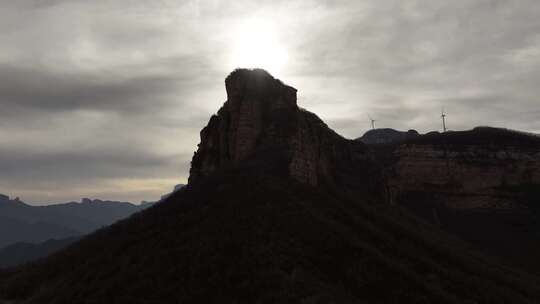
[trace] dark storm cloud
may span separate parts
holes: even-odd
[[[149,177],[170,177],[160,170],[165,167],[179,168],[183,163],[182,159],[192,156],[183,154],[165,155],[155,154],[150,148],[134,147],[116,147],[116,150],[106,149],[85,149],[72,151],[52,152],[37,152],[25,150],[15,150],[3,149],[0,153],[0,172],[11,179],[22,181],[30,176],[35,180],[52,178],[50,173],[54,172],[54,179],[66,182],[76,179],[113,178],[136,177],[142,175]]]
[[[90,75],[66,73],[51,73],[45,70],[17,68],[13,67],[0,66],[0,94],[4,108],[32,108],[43,111],[62,111],[80,109],[126,111],[144,111],[165,106],[170,100],[165,100],[161,94],[175,88],[179,89],[190,84],[189,79],[175,78],[171,75],[149,76],[135,76],[125,79],[105,74]],[[7,110],[3,113],[8,114]]]
[[[81,194],[120,199],[154,199],[178,182],[186,182],[189,161],[198,141],[198,131],[225,100],[223,79],[235,65],[230,58],[238,44],[237,28],[242,21],[254,19],[272,26],[288,56],[287,67],[276,76],[299,89],[299,104],[321,116],[330,126],[347,137],[356,138],[370,128],[368,114],[375,118],[377,126],[426,131],[440,129],[440,110],[445,106],[450,129],[465,129],[480,125],[491,125],[540,132],[540,4],[535,0],[472,0],[438,1],[425,0],[331,1],[314,0],[284,1],[88,1],[36,0],[0,1],[0,190],[33,201],[74,200]]]

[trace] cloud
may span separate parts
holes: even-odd
[[[171,75],[135,75],[131,77],[110,75],[103,73],[83,74],[77,73],[63,74],[33,69],[25,69],[0,66],[0,95],[3,101],[3,106],[9,108],[28,108],[43,111],[67,111],[79,109],[111,111],[139,112],[149,110],[149,108],[161,108],[171,102],[164,95],[173,88],[180,90],[190,85],[190,79],[175,78]],[[7,110],[3,115],[10,115]]]

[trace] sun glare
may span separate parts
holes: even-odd
[[[234,44],[232,58],[232,65],[236,68],[262,68],[267,70],[271,73],[278,74],[282,71],[286,64],[287,60],[287,53],[279,38],[278,33],[271,23],[266,23],[257,19],[242,22],[235,33],[234,40]]]

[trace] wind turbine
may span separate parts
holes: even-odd
[[[446,132],[447,131],[446,126],[446,122],[445,120],[446,116],[445,112],[444,107],[442,107],[441,114],[442,121],[443,127],[443,132]]]
[[[376,119],[375,121],[368,113],[367,115],[371,122],[372,129],[375,129],[375,123]]]

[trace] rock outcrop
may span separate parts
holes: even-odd
[[[444,194],[459,195],[460,199],[450,204],[454,207],[465,208],[518,208],[518,203],[510,204],[520,192],[513,193],[509,190],[526,185],[540,185],[540,139],[530,135],[492,128],[484,128],[463,132],[454,132],[447,134],[429,136],[398,146],[394,152],[396,161],[392,169],[392,173],[389,177],[389,183],[395,196],[408,192],[426,192]],[[469,203],[467,196],[475,198]]]
[[[335,133],[315,115],[298,107],[295,89],[282,83],[263,70],[236,70],[226,78],[227,101],[201,132],[201,141],[192,161],[189,185],[203,184],[211,174],[220,179],[219,172],[243,173],[247,176],[257,175],[248,170],[262,171],[275,170],[303,184],[336,190],[331,192],[365,201],[382,203],[385,196],[393,204],[405,207],[490,252],[510,257],[514,261],[526,261],[523,265],[533,265],[532,260],[540,251],[535,225],[540,209],[528,187],[540,185],[540,138],[531,135],[491,128],[482,128],[466,132],[430,133],[422,136],[413,131],[390,135],[381,145],[366,145],[358,140],[348,140]],[[528,232],[519,231],[518,227],[526,227]],[[531,254],[515,254],[515,252],[526,252]],[[492,237],[495,230],[498,237]]]
[[[394,148],[391,165],[387,165],[387,186],[390,202],[410,210],[447,231],[469,241],[488,253],[502,256],[514,265],[523,267],[529,271],[540,272],[540,263],[537,259],[540,249],[540,138],[534,135],[501,129],[489,128],[478,128],[470,131],[424,135]]]
[[[369,158],[364,145],[358,142],[347,140],[328,128],[326,124],[315,115],[298,107],[295,88],[286,85],[263,70],[258,69],[252,70],[240,69],[231,73],[225,80],[227,100],[217,114],[212,116],[208,124],[200,133],[201,141],[193,158],[189,181],[191,183],[220,169],[232,166],[243,160],[279,156],[284,160],[280,163],[291,177],[302,183],[316,186],[322,183],[332,183],[343,178],[344,171],[339,168],[355,168],[351,163],[359,164]]]
[[[397,175],[393,182],[403,191],[409,189],[425,189],[456,193],[491,194],[502,188],[528,184],[540,184],[540,151],[533,149],[523,149],[516,147],[501,147],[501,149],[494,149],[483,146],[465,146],[459,147],[451,146],[417,145],[404,145],[396,151],[399,160],[396,166]]]

